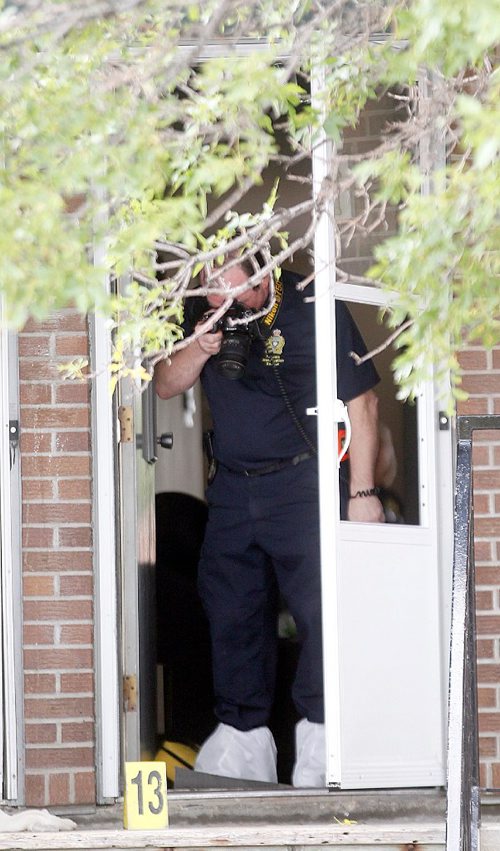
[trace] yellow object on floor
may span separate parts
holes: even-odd
[[[193,769],[195,760],[197,755],[197,749],[191,747],[183,743],[170,741],[167,740],[162,743],[156,755],[155,760],[165,762],[166,768],[167,780],[173,783],[175,778],[175,771],[177,767]]]

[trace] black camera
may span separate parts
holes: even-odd
[[[231,306],[221,319],[214,325],[213,331],[222,330],[223,334],[220,350],[216,357],[216,366],[219,373],[228,379],[239,379],[244,375],[252,341],[257,335],[255,319],[253,320],[253,312],[240,305],[236,304]],[[236,324],[231,323],[233,319],[245,320]]]

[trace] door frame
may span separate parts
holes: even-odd
[[[18,804],[24,804],[24,697],[22,635],[22,552],[21,529],[22,507],[19,446],[19,389],[17,335],[0,325],[0,457],[3,461],[0,465],[0,618],[1,635],[0,646],[0,683],[2,690],[0,701],[0,741],[2,745],[3,758],[0,762],[0,793],[3,800]],[[0,298],[0,320],[2,313],[2,302]]]
[[[119,651],[118,602],[116,512],[115,456],[116,434],[114,401],[110,395],[108,366],[111,355],[111,334],[105,320],[94,313],[89,321],[91,368],[94,375],[91,398],[92,464],[93,497],[92,506],[94,561],[95,625],[95,689],[96,723],[96,788],[97,802],[103,804],[114,800],[121,794],[120,783],[121,760],[119,708],[121,701],[119,685]]]
[[[334,351],[335,336],[334,305],[332,295],[349,300],[383,304],[389,296],[374,289],[368,293],[366,287],[342,284],[335,281],[335,254],[333,234],[333,209],[321,216],[315,238],[315,265],[317,317],[318,359],[318,408],[322,409],[318,421],[318,436],[322,446],[323,463],[320,469],[320,511],[323,517],[339,516],[339,496],[332,477],[325,471],[335,469],[337,461],[337,445],[336,424],[342,419],[342,410],[337,407],[336,379],[330,358],[324,356],[326,350]],[[131,523],[136,523],[136,512],[128,500],[124,506],[122,501],[118,513],[120,537],[116,544],[125,578],[122,593],[129,601],[137,596],[137,579],[131,575],[132,564],[135,559],[135,538],[131,533]],[[443,506],[452,505],[453,442],[451,433],[439,435],[440,449],[436,454],[439,497]],[[339,703],[335,700],[331,703],[327,725],[327,749],[331,768],[328,778],[329,786],[340,786],[341,770],[336,757],[340,752]],[[330,649],[325,657],[325,688],[339,695],[339,659],[338,636],[327,629],[325,640]],[[112,632],[106,632],[100,618],[99,639],[100,655],[119,657],[118,617],[117,613]],[[121,447],[121,485],[127,492],[135,478],[135,446]],[[325,523],[321,544],[322,564],[331,563],[331,555],[338,545],[333,524]],[[123,647],[121,673],[140,675],[138,670],[131,671],[138,657],[137,649],[139,641],[138,633],[131,644]],[[323,155],[330,142],[323,138],[323,153],[318,152],[313,170],[314,191],[318,192],[329,159]],[[119,736],[119,722],[114,716],[111,726],[113,746],[112,769],[116,791],[119,781],[119,747],[115,744]],[[122,747],[129,749],[139,738],[138,716],[126,722]],[[446,520],[442,527],[447,531],[440,538],[440,548],[444,565],[453,533],[452,521]],[[337,601],[337,585],[333,571],[324,572],[323,587],[330,600]],[[442,620],[443,650],[443,670],[447,664],[447,642],[449,614],[448,608]],[[206,58],[223,55],[224,50],[222,44],[207,45]],[[440,574],[444,602],[448,586],[448,572],[444,569]],[[107,426],[107,446],[117,446],[117,440],[112,428]],[[260,49],[258,42],[242,45],[242,53]],[[99,705],[105,714],[110,704],[101,696]],[[106,501],[106,515],[111,528],[110,502]],[[122,402],[132,403],[132,396],[125,390]],[[329,307],[321,309],[322,297],[329,297]],[[103,665],[99,688],[106,688]],[[316,89],[320,85],[321,73],[317,72]],[[116,681],[120,701],[119,675]],[[106,603],[105,595],[101,594],[102,605]],[[108,577],[103,587],[110,587]],[[110,570],[102,563],[101,570]],[[102,328],[99,334],[107,333]]]

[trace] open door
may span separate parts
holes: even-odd
[[[126,761],[153,759],[156,751],[156,634],[155,611],[155,531],[154,464],[156,457],[155,397],[153,383],[141,394],[131,381],[121,381],[118,415],[120,436],[118,477],[119,485],[122,610],[123,729],[124,755]]]
[[[448,614],[445,602],[451,561],[452,525],[452,446],[450,424],[437,408],[435,388],[430,384],[422,387],[415,405],[399,412],[399,427],[394,416],[395,392],[387,365],[379,369],[382,379],[380,391],[391,405],[380,404],[381,419],[397,434],[399,465],[403,470],[402,491],[397,495],[399,522],[370,525],[339,520],[337,444],[337,424],[344,412],[337,410],[335,362],[335,300],[347,301],[370,350],[389,334],[376,323],[377,311],[387,297],[373,286],[341,283],[335,281],[336,259],[332,217],[325,214],[317,232],[315,257],[317,341],[318,418],[325,684],[328,764],[327,784],[344,788],[425,787],[445,784],[445,742],[447,662],[445,637]],[[317,188],[328,171],[328,141],[313,154],[313,172]]]

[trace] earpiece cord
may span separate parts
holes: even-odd
[[[296,428],[303,440],[312,452],[314,456],[317,456],[317,448],[308,435],[298,417],[285,387],[280,373],[278,367],[273,365],[272,368],[285,405]]]

